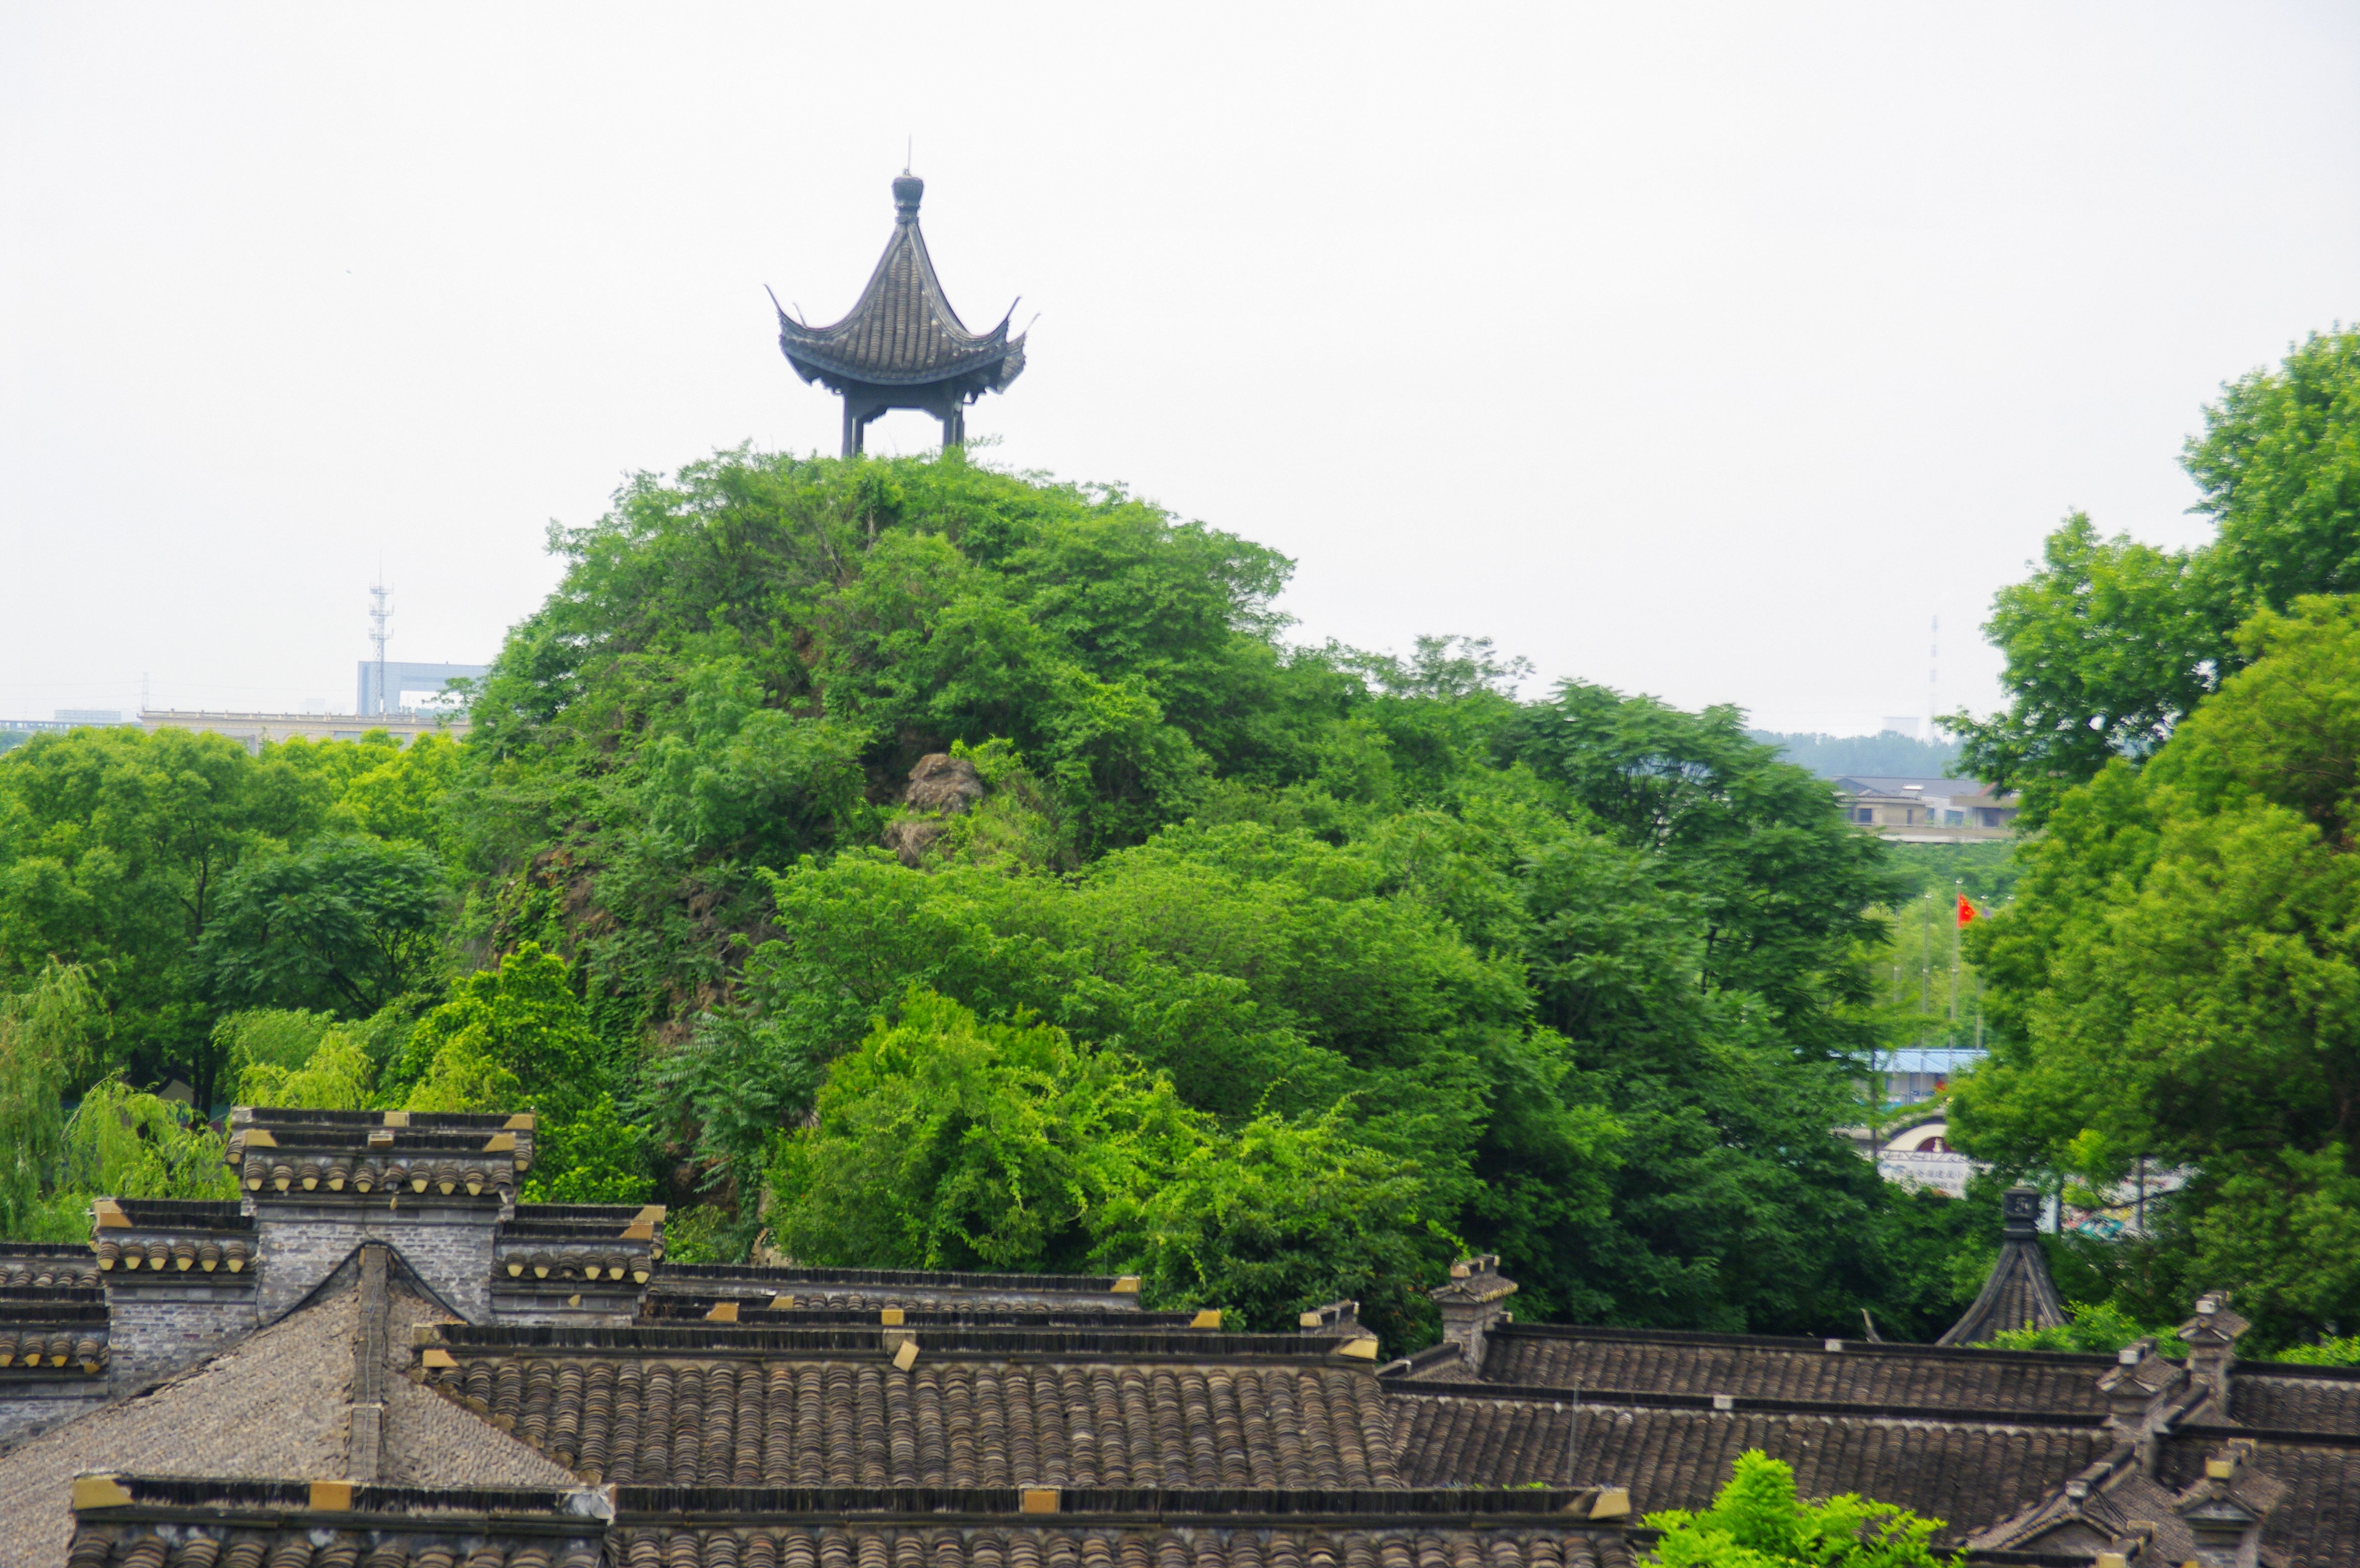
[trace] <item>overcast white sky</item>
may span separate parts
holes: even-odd
[[[555,580],[544,526],[595,518],[622,477],[738,444],[834,451],[839,409],[780,357],[764,282],[821,321],[848,306],[890,231],[890,180],[913,137],[930,247],[970,323],[1041,312],[1025,377],[969,415],[997,463],[1108,480],[1290,554],[1300,635],[1402,649],[1420,631],[1486,634],[1540,666],[1696,705],[1730,700],[1774,728],[1861,731],[1926,708],[1928,620],[1942,618],[1942,703],[1993,704],[1996,662],[1973,628],[2068,509],[2166,543],[2201,536],[2176,454],[2220,383],[2360,310],[2360,6],[2263,5],[1285,6],[68,5],[11,0],[0,24],[0,716],[157,706],[348,707],[378,562],[396,592],[394,658],[483,660]],[[921,449],[932,422],[898,413],[871,431],[877,448]]]

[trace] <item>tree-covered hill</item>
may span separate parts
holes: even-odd
[[[869,1108],[818,1096],[829,1067],[880,1026],[967,1037],[930,1000],[1059,1031],[1078,1048],[1166,1079],[1197,1140],[1365,1171],[1398,1211],[1355,1259],[1317,1243],[1353,1198],[1264,1174],[1246,1154],[1194,1168],[1241,1173],[1232,1223],[1269,1235],[1191,1244],[1292,1255],[1272,1313],[1319,1294],[1379,1293],[1381,1273],[1466,1244],[1509,1253],[1537,1311],[1736,1327],[1850,1323],[1864,1303],[1898,1316],[1881,1224],[1892,1198],[1824,1130],[1852,1117],[1850,1067],[1870,1043],[1861,957],[1882,886],[1878,848],[1843,829],[1821,786],[1745,739],[1734,712],[1687,715],[1580,685],[1521,705],[1485,643],[1430,641],[1407,661],[1284,646],[1270,606],[1290,566],[1270,552],[1109,491],[1040,484],[947,459],[845,465],[735,454],[629,488],[606,520],[559,540],[573,566],[545,610],[519,629],[486,683],[450,815],[470,894],[462,928],[486,956],[526,938],[574,954],[609,1036],[649,1051],[638,1102],[694,1177],[738,1201],[771,1172],[776,1230],[803,1256],[888,1244],[832,1216],[911,1184],[908,1171],[861,1167]],[[1120,1207],[1054,1160],[1067,1214],[1020,1241],[933,1212],[909,1218],[895,1261],[1020,1266],[1109,1256]],[[937,752],[967,759],[985,794],[920,856],[889,852],[912,766]],[[987,1129],[1013,1065],[983,1052],[969,1117]],[[781,1164],[778,1135],[818,1106],[819,1121]],[[916,1185],[964,1190],[981,1172],[942,1169]],[[827,1184],[804,1147],[842,1137]],[[884,1099],[916,1091],[890,1074],[864,1080]]]
[[[596,523],[554,534],[563,583],[507,641],[460,748],[276,747],[258,759],[202,737],[43,736],[0,766],[0,919],[13,985],[74,965],[103,1001],[104,1037],[79,1072],[202,1073],[207,1091],[450,1108],[529,1099],[549,1118],[547,1190],[574,1197],[665,1195],[690,1246],[774,1245],[812,1262],[1136,1270],[1165,1301],[1218,1304],[1273,1326],[1307,1304],[1356,1294],[1398,1344],[1423,1334],[1421,1288],[1454,1249],[1501,1251],[1529,1316],[1768,1331],[1938,1331],[1974,1277],[1952,1266],[1961,1212],[1890,1189],[1829,1132],[1860,1114],[1854,1082],[1878,1026],[1867,979],[1891,880],[1880,845],[1845,828],[1824,785],[1747,738],[1734,709],[1689,714],[1576,682],[1526,702],[1487,642],[1432,638],[1405,659],[1288,645],[1271,605],[1292,566],[1272,552],[1109,489],[1059,485],[945,458],[840,462],[735,452],[628,486]]]

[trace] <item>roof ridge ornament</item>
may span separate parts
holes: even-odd
[[[1980,1293],[1959,1320],[1935,1342],[1939,1345],[1970,1345],[1983,1343],[2001,1330],[2060,1328],[2070,1321],[2050,1275],[2038,1236],[2043,1200],[2037,1190],[2018,1184],[2003,1193],[2003,1231],[2000,1250]]]

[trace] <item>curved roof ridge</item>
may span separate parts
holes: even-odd
[[[2010,1234],[2003,1242],[2000,1253],[1980,1293],[1959,1320],[1935,1342],[1939,1346],[1974,1345],[2001,1331],[2060,1327],[2070,1321],[2051,1277],[2037,1236]]]
[[[845,315],[824,326],[807,326],[779,309],[781,349],[804,380],[851,381],[878,386],[918,385],[973,375],[982,377],[978,388],[1004,389],[1022,369],[1023,334],[1009,335],[1012,312],[982,334],[968,328],[950,303],[932,261],[917,214],[917,196],[923,183],[907,175],[895,182],[898,212],[895,229],[856,302]]]

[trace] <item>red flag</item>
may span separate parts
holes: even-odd
[[[1957,895],[1956,921],[1958,926],[1963,927],[1977,918],[1977,912],[1970,901],[1962,893]]]

